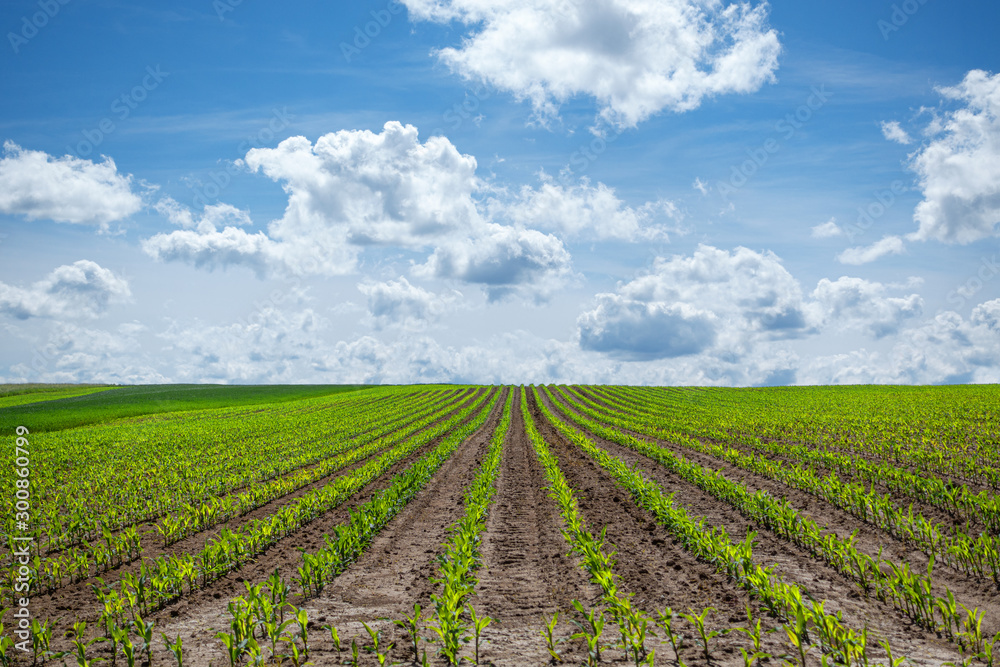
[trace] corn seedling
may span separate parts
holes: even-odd
[[[716,611],[713,607],[708,607],[702,611],[700,615],[691,610],[689,614],[681,614],[681,616],[690,622],[694,626],[697,633],[697,639],[701,644],[704,657],[707,662],[711,662],[711,657],[710,642],[717,637],[726,635],[730,630],[723,630],[707,631],[705,624],[706,618],[710,612]]]
[[[162,640],[165,646],[171,653],[174,657],[177,663],[177,667],[183,667],[183,644],[182,639],[179,634],[175,641],[171,642],[165,633],[161,633]]]
[[[559,614],[557,611],[550,620],[544,622],[543,628],[540,632],[545,641],[548,652],[554,662],[562,662],[561,652],[559,650],[559,646],[564,640],[555,637],[555,630],[558,622]]]
[[[420,655],[419,644],[421,639],[420,630],[420,624],[422,620],[422,611],[419,603],[414,603],[414,612],[412,616],[404,616],[404,619],[393,621],[395,625],[403,629],[410,641],[412,646],[414,663],[418,660]],[[335,645],[339,647],[339,638],[335,638]]]
[[[483,630],[494,620],[486,616],[481,617],[477,615],[472,605],[468,605],[467,609],[472,623],[474,642],[474,664],[480,665],[480,646]]]
[[[579,601],[573,599],[572,604],[586,622],[581,622],[574,619],[571,621],[581,630],[573,635],[572,639],[583,639],[587,645],[588,665],[595,665],[601,661],[601,639],[605,622],[603,611],[597,608],[592,608],[588,613]]]

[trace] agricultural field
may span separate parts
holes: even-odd
[[[511,665],[1000,665],[1000,473],[1000,388],[994,386],[713,389],[600,386],[411,386],[390,387],[157,388],[58,387],[0,394],[0,414],[9,454],[0,472],[5,495],[0,661],[15,665]]]

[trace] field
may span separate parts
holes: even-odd
[[[2,664],[231,665],[449,664],[536,665],[1000,665],[1000,519],[1000,388],[994,386],[717,389],[580,386],[490,387],[420,385],[393,387],[38,387],[0,392],[0,414],[9,454],[0,474],[5,490]]]

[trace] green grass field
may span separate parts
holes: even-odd
[[[0,394],[0,433],[11,433],[19,425],[26,426],[32,433],[54,431],[124,418],[162,413],[289,401],[364,389],[365,385],[155,385],[112,387],[83,387],[76,385],[24,385],[27,391],[17,392],[18,385],[3,385],[4,394]]]

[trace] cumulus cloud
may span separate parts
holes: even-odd
[[[837,224],[835,219],[831,218],[829,221],[815,226],[811,228],[811,236],[814,238],[831,238],[841,236],[845,234],[844,230]]]
[[[188,322],[172,321],[167,330],[157,335],[167,344],[164,353],[173,359],[169,373],[178,381],[214,381],[264,383],[288,383],[303,382],[323,345],[321,337],[328,323],[310,308],[289,312],[272,304],[266,304],[258,308],[249,319],[223,324],[209,324],[199,321]]]
[[[768,26],[768,4],[707,2],[700,0],[511,0],[496,3],[478,0],[404,0],[412,19],[463,23],[469,31],[460,48],[444,48],[438,51],[439,58],[462,77],[481,80],[529,101],[540,118],[556,116],[559,105],[578,94],[596,98],[602,118],[621,126],[632,126],[664,109],[680,112],[696,109],[706,97],[719,94],[754,92],[773,78],[781,48],[777,32]]]
[[[6,141],[3,146],[4,157],[0,159],[0,213],[23,215],[29,220],[46,219],[58,222],[96,225],[105,230],[110,223],[124,219],[140,210],[143,204],[141,197],[132,191],[132,176],[120,174],[113,160],[106,158],[100,163],[67,155],[58,159],[42,151],[27,150],[10,141]]]
[[[898,121],[884,121],[880,124],[883,135],[887,140],[906,145],[912,143],[912,139],[906,131],[902,127]]]
[[[851,265],[859,265],[873,262],[881,258],[889,255],[902,254],[905,250],[905,244],[899,236],[887,236],[868,246],[860,246],[847,249],[840,253],[837,258],[840,263]]]
[[[431,137],[421,144],[416,127],[391,121],[378,134],[365,130],[340,131],[321,136],[313,145],[305,137],[291,137],[272,149],[250,149],[245,160],[248,166],[281,183],[289,198],[284,217],[271,225],[271,235],[277,239],[292,239],[321,230],[336,230],[335,239],[357,245],[381,245],[420,247],[445,233],[467,228],[475,223],[479,216],[471,197],[477,186],[475,157],[460,154],[446,137]]]
[[[205,206],[201,217],[196,220],[193,211],[169,197],[165,197],[157,202],[154,206],[155,210],[163,215],[172,223],[185,229],[194,229],[200,232],[207,233],[214,232],[220,226],[247,226],[253,224],[248,213],[228,204],[222,203]]]
[[[563,238],[617,239],[626,241],[653,240],[668,241],[669,235],[665,220],[676,220],[679,216],[676,206],[668,201],[649,202],[637,208],[630,207],[617,197],[614,189],[600,183],[593,187],[586,177],[574,185],[556,183],[551,177],[542,174],[540,187],[523,186],[513,201],[505,202],[499,213],[520,225],[558,233]]]
[[[843,329],[856,329],[878,338],[897,333],[905,323],[923,314],[923,300],[917,293],[899,297],[887,296],[888,287],[880,283],[868,281],[860,278],[844,276],[834,281],[825,278],[820,280],[810,297],[815,301],[814,310],[821,326]]]
[[[359,284],[358,288],[367,298],[369,311],[378,330],[392,325],[408,329],[420,329],[438,320],[451,306],[455,299],[453,295],[440,295],[412,284],[403,276],[397,280],[384,282],[367,282]]]
[[[937,89],[945,101],[965,105],[933,119],[926,132],[932,139],[911,158],[910,166],[917,174],[924,199],[917,206],[913,217],[920,227],[911,237],[920,240],[936,240],[949,243],[969,243],[997,235],[1000,221],[1000,74],[995,75],[979,70],[972,70],[958,86]]]
[[[156,369],[156,360],[143,351],[142,338],[147,331],[146,326],[136,322],[123,323],[111,330],[93,329],[70,322],[60,321],[53,324],[45,339],[33,342],[32,358],[28,361],[11,366],[9,380],[63,383],[153,384],[170,382],[172,369],[165,375]]]
[[[94,318],[103,314],[111,304],[127,302],[132,296],[127,280],[89,260],[80,260],[71,265],[64,265],[56,268],[46,277],[28,287],[20,287],[0,283],[0,313],[24,320],[30,318]]]
[[[544,301],[572,278],[571,257],[559,239],[552,235],[529,229],[517,228],[486,222],[476,236],[456,239],[442,244],[431,254],[426,263],[413,269],[417,275],[459,280],[482,286],[492,302],[517,294],[531,295],[538,301]]]
[[[611,356],[634,360],[662,359],[695,354],[712,346],[716,336],[715,326],[717,318],[712,312],[698,309],[686,303],[643,302],[622,298],[617,295],[601,294],[596,309],[583,314],[578,321],[580,344],[583,349],[607,353]]]
[[[266,233],[246,231],[250,216],[229,205],[208,206],[199,216],[168,198],[157,203],[156,210],[182,229],[157,235],[143,242],[144,251],[157,259],[183,261],[209,268],[243,264],[261,274],[276,272],[295,274],[342,275],[353,273],[365,247],[378,246],[430,253],[425,262],[417,264],[414,274],[453,279],[483,286],[492,300],[519,293],[543,300],[569,278],[571,259],[560,239],[529,227],[536,223],[573,233],[632,238],[657,234],[653,218],[675,214],[669,203],[660,202],[635,209],[624,204],[604,184],[560,187],[543,178],[542,190],[524,189],[511,198],[503,188],[485,185],[476,175],[476,158],[461,154],[445,137],[432,137],[421,144],[416,127],[389,121],[380,134],[364,131],[342,131],[322,136],[313,144],[301,136],[287,139],[273,149],[252,149],[246,156],[246,165],[281,183],[289,198],[283,217],[270,223]]]
[[[701,244],[690,257],[657,258],[651,271],[619,287],[615,293],[598,295],[596,307],[582,314],[577,322],[580,344],[583,349],[603,352],[622,358],[636,360],[682,356],[714,349],[724,354],[745,354],[755,341],[800,335],[808,330],[801,287],[773,253],[758,253],[742,247],[730,252]]]
[[[916,384],[945,383],[1000,383],[1000,338],[997,334],[1000,323],[1000,298],[977,305],[967,320],[956,312],[946,311],[913,327],[902,329],[888,352],[878,352],[861,349],[847,353],[815,358],[803,365],[802,374],[804,381],[812,383],[893,383]]]

